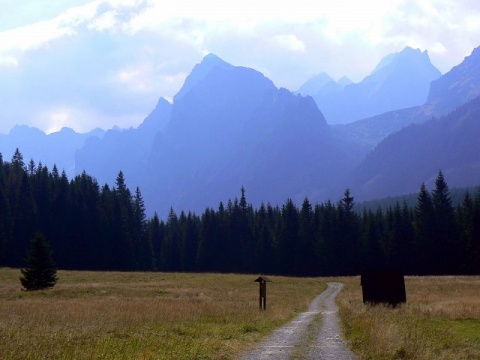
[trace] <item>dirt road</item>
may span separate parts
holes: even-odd
[[[340,330],[338,315],[337,313],[338,309],[335,304],[334,300],[339,291],[343,288],[343,284],[337,283],[328,283],[328,288],[314,299],[310,305],[308,311],[300,314],[289,323],[274,332],[268,337],[256,348],[250,352],[240,357],[240,360],[250,360],[317,359],[351,360],[355,359],[353,353],[349,350]]]

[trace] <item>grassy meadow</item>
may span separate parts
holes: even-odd
[[[352,348],[361,359],[456,359],[480,359],[480,276],[464,277],[406,277],[407,303],[394,309],[384,306],[363,306],[360,278],[341,279],[346,285],[337,298],[345,334]]]
[[[21,291],[19,269],[0,269],[0,359],[233,359],[275,328],[286,322],[299,312],[305,310],[313,297],[326,288],[325,279],[273,277],[267,287],[267,311],[258,311],[258,286],[253,275],[193,274],[90,272],[58,271],[59,281],[53,289],[34,292]]]
[[[58,271],[59,281],[53,289],[34,292],[21,291],[19,269],[0,269],[0,359],[234,359],[242,352],[254,346],[261,338],[305,309],[313,298],[326,288],[326,283],[333,279],[272,277],[273,282],[267,284],[267,311],[258,311],[258,284],[253,282],[255,275],[210,274],[91,272]],[[346,285],[337,298],[344,331],[351,346],[360,359],[480,359],[480,277],[406,277],[407,303],[394,309],[383,306],[363,306],[359,277],[335,279]]]

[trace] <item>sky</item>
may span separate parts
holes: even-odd
[[[384,56],[400,51],[406,46],[428,51],[433,64],[443,73],[457,65],[480,44],[480,3],[476,0],[337,0],[333,1],[313,0],[234,0],[94,0],[0,0],[0,128],[0,133],[8,133],[13,126],[21,124],[37,127],[48,133],[69,127],[83,133],[95,128],[137,127],[153,109],[160,96],[170,100],[180,89],[187,75],[206,54],[213,53],[234,65],[250,67],[260,71],[279,87],[296,90],[313,75],[326,72],[337,80],[345,75],[357,83],[369,74]]]

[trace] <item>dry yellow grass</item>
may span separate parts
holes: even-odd
[[[268,283],[268,308],[266,312],[258,311],[258,284],[253,282],[255,276],[249,275],[84,272],[58,271],[59,282],[52,290],[26,293],[20,289],[19,270],[11,269],[0,269],[0,359],[233,359],[240,352],[251,346],[262,337],[306,308],[315,295],[324,290],[326,281],[317,279],[272,277],[273,283]]]
[[[258,285],[251,275],[136,273],[104,272],[79,272],[59,271],[59,283],[51,290],[36,292],[25,292],[20,290],[19,269],[0,269],[0,359],[233,359],[241,352],[252,346],[268,333],[307,307],[312,299],[323,290],[328,279],[272,277],[273,283],[268,284],[268,308],[266,312],[258,311]],[[395,309],[380,306],[368,307],[363,305],[359,278],[344,278],[336,280],[347,284],[337,299],[346,335],[355,352],[364,359],[480,359],[480,277],[407,277],[406,282],[408,303]]]
[[[355,352],[363,359],[480,359],[480,277],[410,277],[406,277],[407,304],[394,309],[383,306],[364,306],[359,278],[341,279],[346,285],[338,298],[342,322],[348,339]]]

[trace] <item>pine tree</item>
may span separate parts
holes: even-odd
[[[434,210],[431,196],[426,187],[425,183],[422,183],[417,198],[417,204],[415,208],[414,223],[416,239],[417,261],[415,272],[422,274],[430,273],[438,259],[437,248],[435,245],[435,223]]]
[[[459,261],[459,250],[456,241],[457,237],[456,230],[456,225],[454,221],[454,207],[453,209],[449,188],[445,180],[441,171],[439,171],[435,184],[435,188],[432,193],[432,200],[435,217],[435,246],[437,247],[439,256],[437,265],[439,274],[451,274],[458,271],[457,265]]]
[[[56,283],[57,280],[55,264],[53,258],[53,254],[49,244],[43,234],[37,233],[30,243],[30,248],[27,254],[26,261],[28,267],[21,269],[22,276],[20,279],[22,286],[28,291],[39,290],[53,287]]]
[[[354,198],[351,194],[350,189],[345,189],[344,196],[338,203],[338,227],[339,225],[338,237],[336,240],[336,254],[340,268],[339,269],[339,274],[346,275],[354,274],[357,270],[359,261],[358,257],[361,237],[358,215],[353,210],[354,203]]]
[[[305,276],[318,273],[318,265],[315,260],[316,251],[314,221],[314,215],[312,206],[307,197],[305,198],[302,205],[299,215],[300,220],[299,222],[298,247],[297,258],[295,259],[296,267],[296,272],[300,275]]]
[[[134,244],[134,249],[136,253],[137,262],[141,269],[146,270],[150,270],[154,268],[153,245],[147,235],[147,229],[146,210],[140,189],[137,187],[135,192],[133,204],[134,216],[134,221],[133,228],[134,234],[133,238]]]
[[[282,274],[291,275],[298,275],[296,261],[298,258],[298,243],[299,227],[300,229],[298,210],[294,203],[291,199],[287,199],[286,204],[282,206],[281,215],[281,227],[277,251],[279,252],[278,257],[280,261],[278,265],[278,269]]]

